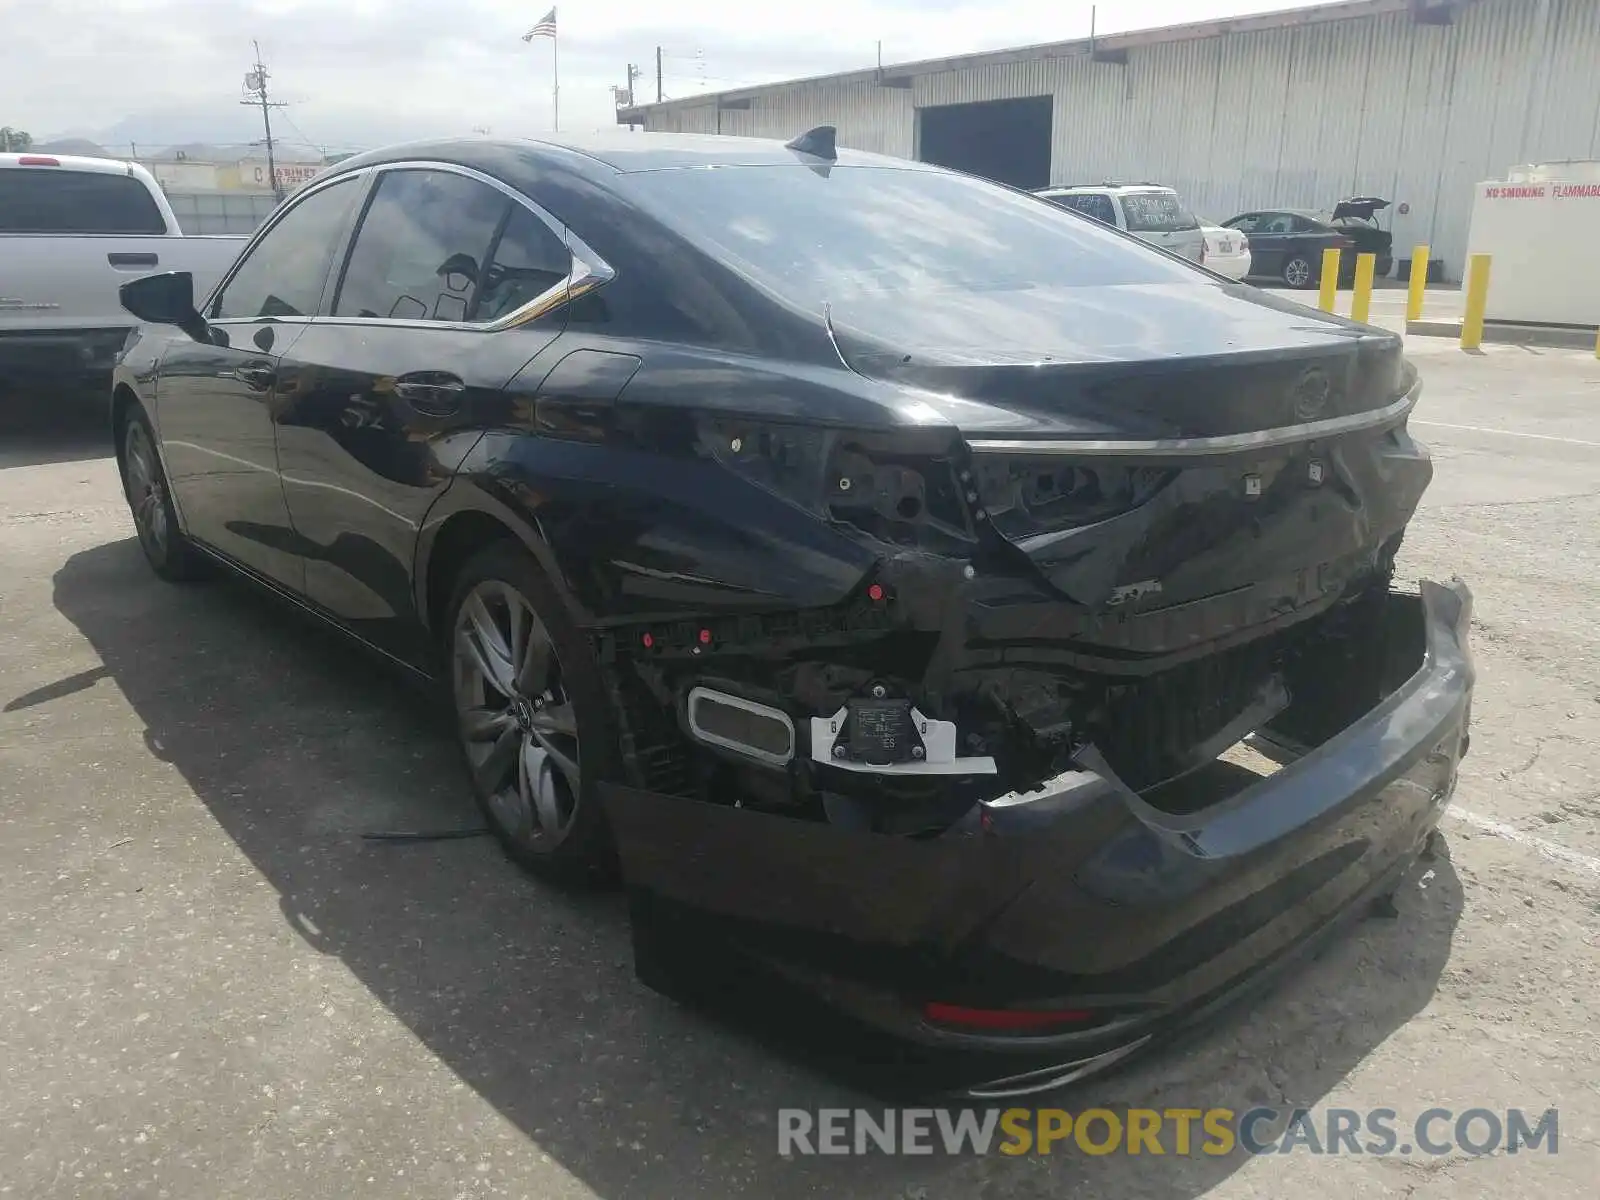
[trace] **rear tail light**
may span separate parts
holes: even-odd
[[[1091,1010],[1081,1009],[1046,1010],[988,1009],[938,1002],[928,1002],[923,1007],[923,1016],[930,1023],[951,1028],[977,1032],[1006,1033],[1044,1033],[1064,1026],[1081,1025],[1092,1021],[1095,1015]]]
[[[18,166],[44,166],[57,167],[61,165],[58,159],[46,156],[23,155],[18,158]]]

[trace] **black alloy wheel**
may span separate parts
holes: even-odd
[[[570,880],[610,876],[615,866],[596,784],[611,760],[612,724],[593,651],[571,622],[535,561],[510,541],[494,543],[473,558],[460,575],[449,613],[449,675],[459,738],[479,805],[510,858],[534,872]]]
[[[174,582],[191,580],[204,575],[204,565],[199,554],[180,530],[163,466],[157,452],[154,436],[144,412],[136,408],[129,414],[123,429],[122,477],[124,490],[141,547],[148,562],[159,577]]]

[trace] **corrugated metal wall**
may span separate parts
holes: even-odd
[[[1034,95],[1054,96],[1052,180],[1057,183],[1118,179],[1157,180],[1178,188],[1197,212],[1216,220],[1259,206],[1325,207],[1348,194],[1377,194],[1411,207],[1408,215],[1389,212],[1398,254],[1425,240],[1457,279],[1465,254],[1473,184],[1524,162],[1600,157],[1600,0],[1476,0],[1448,26],[1416,24],[1406,12],[1131,48],[1126,66],[1075,58],[1046,59],[916,76],[910,90],[855,84],[778,85],[753,97],[750,109],[721,111],[712,102],[653,111],[649,128],[787,138],[816,124],[836,124],[843,145],[905,157],[914,157],[917,108]]]

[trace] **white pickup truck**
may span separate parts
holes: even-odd
[[[22,389],[74,390],[103,383],[134,322],[118,302],[120,285],[139,276],[172,270],[191,271],[201,297],[221,277],[245,244],[242,236],[184,236],[158,184],[144,167],[115,160],[28,153],[0,155],[0,391]]]

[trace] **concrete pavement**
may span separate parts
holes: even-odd
[[[1488,346],[1480,356],[1413,341],[1428,387],[1413,430],[1433,446],[1439,474],[1401,554],[1402,574],[1467,577],[1477,595],[1475,732],[1442,857],[1415,869],[1398,897],[1399,919],[1364,923],[1271,994],[1192,1041],[1058,1101],[1067,1105],[1392,1107],[1406,1121],[1428,1107],[1560,1109],[1560,1152],[1464,1157],[1175,1156],[780,1159],[776,1109],[870,1102],[772,1046],[660,999],[632,980],[625,915],[618,897],[567,894],[523,878],[483,839],[407,845],[364,841],[363,832],[458,826],[475,818],[437,712],[332,637],[232,582],[177,589],[154,580],[141,561],[104,446],[93,436],[45,430],[0,445],[0,1119],[0,1197],[316,1197],[881,1197],[921,1200],[1061,1196],[1179,1198],[1591,1196],[1600,1171],[1600,791],[1600,628],[1592,619],[1600,557],[1600,364],[1584,354]]]

